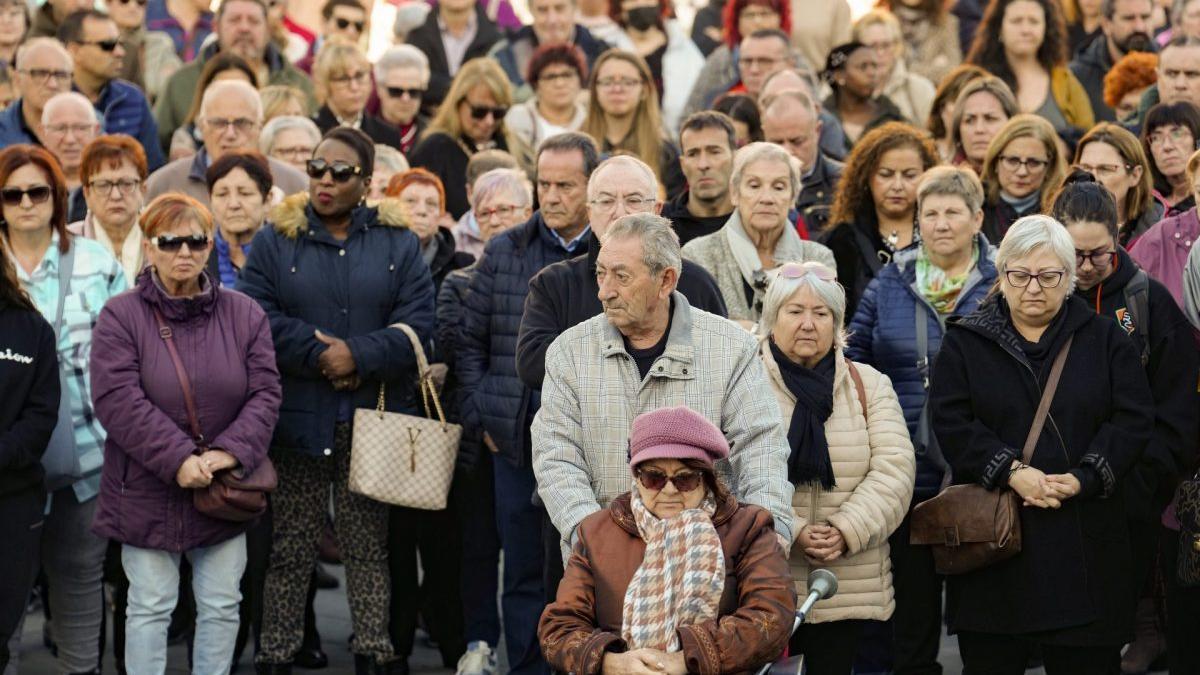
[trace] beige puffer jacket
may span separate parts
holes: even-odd
[[[834,410],[825,427],[836,484],[829,492],[818,487],[797,486],[793,498],[794,534],[813,523],[834,525],[842,534],[849,550],[827,567],[840,579],[837,595],[816,605],[807,621],[817,623],[851,619],[886,620],[895,608],[888,537],[898,527],[908,510],[915,479],[915,455],[899,402],[888,377],[869,366],[855,363],[867,396],[869,420],[864,419],[862,405],[844,358],[839,350],[834,385]],[[764,341],[760,352],[779,406],[785,429],[789,426],[796,399],[787,389],[768,344]],[[795,538],[790,559],[797,592],[802,599],[807,593],[807,577],[811,568]]]

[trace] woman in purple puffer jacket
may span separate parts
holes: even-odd
[[[122,544],[122,563],[129,580],[125,665],[132,675],[161,675],[166,667],[167,631],[178,593],[180,557],[186,554],[193,567],[193,588],[198,611],[194,650],[195,673],[228,673],[238,626],[239,584],[246,562],[245,531],[250,524],[210,518],[193,507],[193,490],[208,487],[217,471],[239,467],[249,474],[264,461],[281,402],[281,389],[269,324],[259,305],[240,293],[217,287],[204,271],[213,242],[213,218],[199,202],[177,193],[155,199],[140,218],[147,266],[138,277],[135,288],[114,298],[105,306],[94,329],[91,370],[95,414],[108,432],[94,531]],[[156,309],[165,320],[194,393],[196,417],[209,449],[201,453],[189,430],[189,418],[180,380],[156,319]]]

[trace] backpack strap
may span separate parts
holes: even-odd
[[[863,414],[864,418],[869,420],[868,413],[868,406],[864,383],[854,363],[848,358],[844,357],[845,363],[855,387]]]
[[[1149,276],[1139,268],[1123,289],[1126,306],[1126,310],[1131,313],[1135,332],[1140,332],[1141,351],[1140,356],[1143,367],[1148,364],[1150,351],[1149,318],[1150,313],[1148,297],[1149,293]]]

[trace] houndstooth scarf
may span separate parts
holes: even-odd
[[[716,618],[724,585],[725,567],[723,549],[712,520],[716,505],[710,496],[699,508],[686,510],[670,519],[660,520],[649,511],[636,492],[631,497],[631,504],[637,528],[646,545],[644,558],[627,589],[624,600],[622,636],[629,649],[650,648],[671,652],[681,649],[676,628],[704,622]]]

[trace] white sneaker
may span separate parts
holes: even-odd
[[[496,675],[498,669],[497,656],[485,641],[476,641],[468,644],[468,649],[458,661],[456,675]]]

